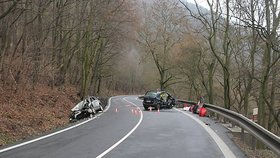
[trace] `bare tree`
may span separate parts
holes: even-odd
[[[229,87],[229,73],[228,73],[230,57],[229,49],[228,32],[228,21],[226,21],[225,29],[224,34],[224,39],[223,41],[220,36],[218,36],[222,34],[219,32],[221,25],[222,14],[220,10],[220,5],[219,1],[207,1],[209,6],[210,10],[209,12],[200,7],[195,0],[195,10],[191,9],[188,3],[183,3],[185,2],[180,1],[184,6],[188,12],[191,17],[198,21],[197,23],[202,25],[202,27],[196,27],[195,31],[205,38],[208,44],[208,47],[211,51],[211,55],[207,56],[210,60],[206,62],[208,71],[208,84],[207,93],[209,97],[209,102],[212,103],[214,102],[214,94],[213,90],[214,80],[213,81],[217,60],[222,68],[224,76],[224,85],[223,83],[224,91],[224,99],[225,107],[230,108]],[[223,45],[225,47],[218,47],[224,40],[227,40]],[[198,29],[206,30],[205,31],[197,30]],[[221,53],[223,48],[224,53]]]
[[[82,97],[88,94],[89,89],[95,89],[90,92],[100,91],[102,85],[101,80],[113,73],[111,61],[113,61],[115,56],[119,54],[123,48],[123,44],[126,38],[125,28],[129,28],[133,20],[132,7],[131,2],[120,0],[113,1],[89,0],[82,1],[80,0],[62,0],[48,1],[20,0],[8,1],[0,2],[0,48],[1,46],[0,55],[0,73],[2,81],[6,83],[10,82],[9,77],[13,80],[11,85],[21,79],[26,83],[31,83],[34,89],[38,83],[46,83],[52,87],[57,86],[63,89],[68,84],[81,85],[80,89]]]
[[[152,57],[153,61],[155,64],[159,74],[159,83],[160,89],[164,89],[178,82],[177,78],[170,71],[175,67],[171,63],[171,56],[172,50],[177,42],[181,39],[184,24],[185,16],[182,14],[181,9],[178,5],[178,3],[167,0],[158,0],[154,2],[153,7],[144,6],[145,12],[145,21],[141,30],[139,33],[139,43],[144,46],[146,52],[148,56]]]

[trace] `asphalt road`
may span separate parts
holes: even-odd
[[[185,113],[176,109],[172,109],[156,111],[143,111],[142,101],[138,100],[136,96],[122,96],[111,98],[111,104],[105,113],[77,127],[49,137],[44,139],[40,140],[3,152],[3,149],[0,149],[0,158],[92,158],[96,157],[121,158],[165,158],[176,157],[199,158],[244,157],[243,153],[235,146],[227,136],[226,131],[223,127],[216,125],[210,128],[204,121],[211,121],[206,118],[203,120],[197,116],[187,112]]]

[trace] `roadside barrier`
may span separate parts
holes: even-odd
[[[215,113],[221,115],[226,118],[233,122],[234,122],[247,131],[260,141],[263,143],[272,150],[279,156],[280,156],[280,137],[276,135],[259,125],[241,114],[218,106],[205,103],[204,106],[206,108],[210,111]],[[178,99],[175,101],[182,103],[193,104],[191,105],[197,104],[196,102]]]

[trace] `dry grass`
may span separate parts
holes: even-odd
[[[252,147],[247,144],[249,142],[245,143],[240,139],[240,137],[235,136],[234,135],[233,140],[246,155],[249,158],[278,158],[276,154],[272,151],[267,149],[257,149],[253,150]]]

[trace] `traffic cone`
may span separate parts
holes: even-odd
[[[134,109],[134,114],[137,115],[137,109],[138,108]]]
[[[118,111],[117,107],[115,110],[116,114]]]
[[[149,109],[150,113],[152,111],[152,107],[150,105]]]

